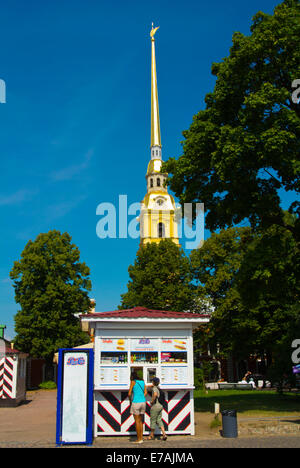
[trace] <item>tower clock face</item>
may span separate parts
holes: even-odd
[[[165,203],[164,199],[160,198],[156,200],[156,202],[157,206],[161,208],[163,207]]]

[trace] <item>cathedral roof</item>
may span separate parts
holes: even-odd
[[[163,161],[160,159],[151,159],[148,165],[147,171],[147,175],[149,174],[156,173],[160,173]]]

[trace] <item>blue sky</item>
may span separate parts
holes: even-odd
[[[128,266],[134,261],[140,240],[129,239],[99,239],[96,235],[96,208],[99,203],[108,202],[118,205],[119,194],[127,194],[128,204],[142,200],[146,190],[145,175],[150,155],[150,44],[149,33],[152,21],[161,27],[156,36],[156,51],[161,128],[164,160],[181,154],[182,131],[189,127],[194,114],[204,107],[204,96],[213,89],[215,79],[211,74],[211,64],[228,55],[233,32],[238,30],[248,35],[252,16],[260,10],[271,14],[278,1],[258,0],[243,2],[237,0],[204,2],[191,0],[111,1],[92,0],[12,1],[1,4],[0,53],[0,78],[6,82],[6,104],[0,104],[0,148],[1,160],[0,183],[0,322],[7,325],[6,337],[14,337],[14,315],[17,311],[9,272],[29,239],[34,240],[39,233],[55,229],[69,233],[81,252],[81,258],[90,268],[93,287],[91,297],[96,299],[98,312],[117,308],[128,281]]]

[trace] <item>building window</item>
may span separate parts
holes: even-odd
[[[154,187],[153,186],[153,180],[154,179],[150,178],[150,188]]]
[[[157,186],[160,187],[160,178],[157,178]]]
[[[164,223],[160,222],[159,224],[158,222],[158,237],[160,238],[164,238],[165,236],[165,228]]]

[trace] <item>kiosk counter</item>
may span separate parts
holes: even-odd
[[[163,420],[167,434],[194,434],[194,403],[193,394],[194,386],[193,363],[193,329],[210,320],[208,315],[180,312],[150,310],[142,307],[136,307],[132,309],[82,315],[81,320],[89,323],[90,329],[94,329],[94,351],[95,355],[94,372],[94,436],[131,434],[135,432],[134,418],[130,413],[130,402],[128,398],[128,392],[130,384],[130,375],[133,370],[137,371],[149,387],[149,392],[144,420],[144,432],[150,432],[150,416],[151,382],[154,377],[158,377],[166,399],[163,411]]]

